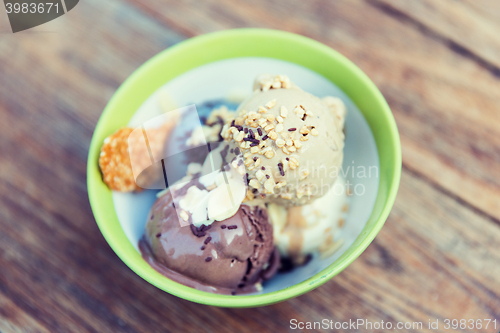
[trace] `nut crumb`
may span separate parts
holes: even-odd
[[[280,114],[282,118],[286,118],[288,114],[288,111],[286,107],[284,106],[282,106],[280,110]]]
[[[276,104],[277,100],[275,99],[273,100],[272,100],[267,103],[266,104],[265,106],[269,109],[273,108]]]
[[[272,150],[267,151],[264,155],[269,159],[270,159],[275,156],[275,154],[274,150],[270,149]]]
[[[249,187],[250,186],[253,188],[258,189],[256,190],[260,189],[260,184],[258,180],[256,179],[251,179],[249,183]]]

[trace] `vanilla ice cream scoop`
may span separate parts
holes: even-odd
[[[286,206],[303,205],[326,194],[335,181],[340,170],[343,157],[344,138],[343,127],[345,115],[345,107],[340,99],[332,97],[319,98],[300,89],[285,76],[273,76],[267,74],[258,76],[254,84],[254,93],[239,106],[234,121],[226,124],[221,133],[232,149],[240,149],[244,159],[250,190],[249,199],[260,196],[267,201]]]
[[[347,185],[345,180],[339,175],[334,185],[325,195],[309,204],[301,206],[288,207],[288,208],[275,204],[268,204],[268,212],[274,231],[274,243],[279,250],[282,256],[291,259],[294,264],[302,264],[309,254],[319,252],[322,257],[327,257],[334,253],[344,242],[337,237],[338,232],[343,225],[348,206]]]

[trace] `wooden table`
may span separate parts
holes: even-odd
[[[307,321],[363,319],[374,322],[423,322],[425,327],[408,332],[427,332],[428,319],[440,321],[440,332],[446,319],[497,319],[497,328],[458,330],[484,332],[500,332],[500,0],[392,0],[296,1],[250,0],[244,1],[82,0],[75,9],[57,20],[25,32],[11,34],[4,10],[0,9],[0,287],[0,332],[165,332],[170,331],[273,332],[290,330],[290,320]],[[222,309],[190,303],[156,289],[132,272],[110,249],[98,229],[89,206],[86,187],[86,162],[91,135],[101,112],[119,85],[142,63],[160,51],[187,38],[212,31],[249,26],[282,29],[314,38],[341,52],[365,71],[381,90],[393,110],[400,131],[403,150],[403,172],[398,197],[386,225],[366,251],[342,273],[315,291],[283,303],[257,309]]]

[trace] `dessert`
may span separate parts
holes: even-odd
[[[220,134],[223,125],[234,118],[234,111],[229,110],[226,106],[220,106],[211,110],[207,117],[198,117],[198,115],[187,112],[183,115],[179,121],[182,125],[178,131],[176,130],[171,140],[168,141],[165,148],[165,157],[164,161],[168,176],[168,182],[174,183],[186,175],[188,165],[192,163],[202,164],[205,160],[210,150],[216,149],[222,140]]]
[[[241,205],[233,215],[220,221],[214,221],[209,225],[202,224],[197,227],[193,224],[180,228],[180,221],[174,207],[174,198],[169,190],[155,202],[151,210],[144,237],[140,244],[144,258],[156,268],[176,281],[203,290],[229,294],[235,294],[240,291],[254,291],[256,284],[272,276],[277,269],[279,261],[279,255],[274,251],[272,226],[268,221],[266,209],[258,206]],[[185,191],[187,185],[175,191]],[[198,183],[192,186],[204,187]]]
[[[273,224],[274,236],[274,243],[280,251],[290,260],[292,264],[298,265],[303,264],[311,253],[319,252],[321,257],[327,257],[334,253],[344,242],[341,240],[335,240],[335,236],[339,230],[343,225],[344,217],[347,206],[347,197],[344,192],[345,186],[345,182],[343,178],[337,178],[335,185],[323,196],[306,205],[289,207],[282,206],[274,203],[267,206],[268,213]]]
[[[110,189],[125,192],[133,191],[139,189],[136,183],[133,175],[127,141],[129,136],[133,130],[132,128],[121,128],[113,134],[109,136],[104,140],[99,159],[99,165],[103,176],[103,180]]]
[[[329,256],[343,244],[336,236],[343,223],[348,201],[344,179],[338,175],[343,160],[345,107],[340,99],[333,97],[318,98],[302,90],[285,76],[264,74],[257,77],[253,86],[253,92],[234,112],[224,107],[215,108],[205,120],[196,122],[186,115],[177,118],[174,127],[185,131],[180,135],[170,135],[163,130],[164,137],[146,145],[162,152],[163,173],[157,173],[168,179],[168,188],[160,192],[148,215],[144,234],[138,246],[144,259],[159,272],[172,279],[185,285],[210,292],[236,294],[259,290],[262,282],[271,278],[284,263],[303,266],[311,255]],[[127,159],[112,156],[123,156],[124,147],[114,148],[107,141],[103,147],[104,156],[118,163]],[[129,138],[127,152],[139,152],[127,162],[145,163],[144,152],[135,148],[134,140]],[[100,165],[105,179],[109,179],[109,163]],[[136,190],[129,180],[126,185],[110,188]],[[129,130],[125,129],[118,136],[122,142]]]
[[[241,155],[229,152],[227,146],[220,146],[209,153],[203,165],[196,163],[189,164],[187,175],[164,191],[160,192],[150,212],[144,236],[140,246],[144,257],[147,261],[167,270],[181,273],[183,278],[170,274],[171,279],[202,289],[234,294],[244,291],[256,290],[257,284],[275,274],[278,266],[279,256],[273,244],[273,228],[269,221],[265,206],[254,203],[243,204],[247,192],[246,175]]]
[[[170,121],[162,123],[159,127],[153,128],[147,130],[147,142],[145,139],[145,131],[141,128],[134,129],[126,127],[120,129],[105,139],[99,157],[99,166],[103,176],[103,180],[109,188],[117,191],[124,192],[138,191],[145,187],[160,188],[157,183],[163,181],[158,164],[151,160],[150,155],[159,155],[164,149],[167,141],[176,123],[177,118],[171,117]]]
[[[238,107],[234,121],[225,125],[222,131],[222,136],[229,144],[232,149],[241,148],[248,169],[250,185],[256,192],[256,196],[265,197],[265,201],[287,206],[293,206],[306,204],[323,195],[334,183],[342,163],[344,142],[343,125],[345,109],[339,100],[332,97],[321,99],[302,90],[292,83],[285,77],[271,84],[268,76],[257,78],[254,93]]]

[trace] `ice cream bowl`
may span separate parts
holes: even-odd
[[[97,125],[91,142],[88,161],[87,179],[90,202],[97,223],[104,237],[114,251],[131,269],[148,282],[171,294],[197,303],[225,307],[252,307],[269,305],[298,296],[320,286],[338,274],[359,256],[373,240],[384,224],[395,200],[400,179],[401,167],[401,148],[396,124],[389,107],[380,92],[368,77],[350,61],[334,50],[314,40],[298,35],[279,31],[259,29],[238,29],[214,33],[193,38],[173,46],[150,59],[130,76],[117,91],[106,107]],[[104,139],[119,128],[127,125],[148,99],[164,85],[175,82],[179,96],[186,90],[195,90],[200,101],[209,97],[219,98],[217,87],[238,86],[239,82],[247,82],[252,75],[268,71],[287,74],[300,79],[304,89],[318,95],[335,92],[345,100],[350,114],[346,121],[347,133],[344,166],[360,164],[366,166],[374,164],[378,167],[376,177],[365,181],[367,196],[361,195],[351,204],[351,221],[346,220],[346,230],[342,236],[347,240],[334,256],[308,264],[292,272],[274,277],[260,292],[247,295],[222,295],[197,290],[170,280],[153,269],[141,256],[135,243],[141,228],[129,228],[124,220],[124,213],[120,197],[107,188],[103,181],[98,165],[99,152]],[[203,81],[212,83],[203,85],[198,83]]]

